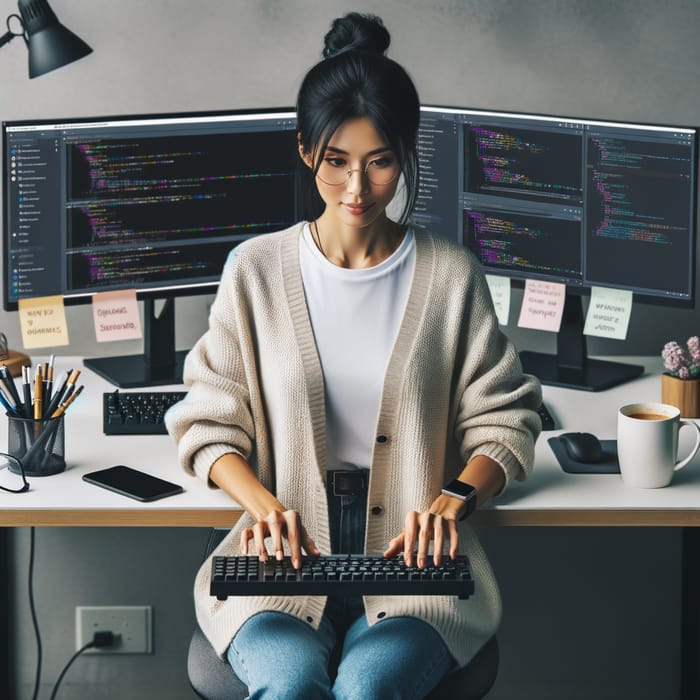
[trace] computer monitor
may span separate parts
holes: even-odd
[[[62,295],[66,304],[89,303],[96,292],[133,289],[144,302],[144,354],[88,359],[84,364],[119,387],[128,387],[180,383],[185,351],[175,351],[174,298],[178,295],[215,292],[228,252],[246,238],[287,227],[296,221],[296,118],[293,109],[122,116],[52,120],[10,121],[2,123],[4,188],[3,207],[3,294],[5,310],[15,310],[22,298]],[[167,300],[161,312],[156,314],[157,299]]]
[[[697,129],[433,106],[423,106],[419,136],[421,183],[414,220],[474,251],[488,274],[509,276],[519,284],[528,279],[565,283],[567,291],[556,356],[531,352],[520,353],[524,368],[547,384],[593,390],[608,388],[642,374],[642,367],[587,358],[582,299],[594,286],[632,291],[634,300],[692,307],[694,302],[697,166]]]

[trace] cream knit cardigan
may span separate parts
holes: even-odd
[[[477,453],[491,456],[503,466],[507,480],[524,478],[531,468],[540,421],[535,410],[541,398],[538,381],[522,372],[514,347],[499,330],[482,270],[468,250],[417,228],[415,272],[406,310],[388,365],[376,427],[377,438],[371,464],[365,551],[379,554],[401,530],[406,512],[426,510],[444,485],[460,473],[469,458]],[[262,483],[288,508],[296,510],[321,552],[330,552],[325,480],[326,458],[323,377],[305,301],[298,254],[302,224],[241,243],[227,262],[210,317],[210,328],[187,356],[184,374],[188,397],[170,410],[165,421],[177,445],[182,466],[214,488],[208,476],[212,464],[223,454],[236,452],[248,460]],[[465,602],[449,596],[367,596],[364,600],[369,625],[394,616],[417,616],[432,625],[442,636],[459,665],[465,665],[497,628],[502,607],[493,572],[468,522],[460,523],[460,550],[470,555],[477,592]],[[286,612],[318,628],[326,600],[322,597],[231,597],[222,602],[209,595],[210,562],[204,563],[196,577],[194,593],[198,623],[216,651],[224,656],[234,634],[249,617],[265,609]],[[246,512],[219,546],[215,553],[238,554],[239,532],[253,523]]]

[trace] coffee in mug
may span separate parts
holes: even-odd
[[[700,447],[700,429],[694,422],[681,420],[679,409],[670,405],[658,403],[637,403],[624,406],[618,411],[617,448],[621,475],[626,484],[641,488],[658,488],[667,486],[671,482],[674,472],[688,464],[693,458]],[[695,430],[695,443],[689,455],[681,460],[677,458],[679,432],[684,426]]]
[[[664,420],[669,417],[664,414],[646,412],[630,413],[628,417],[640,420]]]

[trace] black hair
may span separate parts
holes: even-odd
[[[339,126],[348,119],[368,118],[395,153],[401,165],[406,194],[400,221],[405,222],[412,211],[418,191],[417,137],[419,120],[419,98],[413,82],[403,67],[385,55],[390,43],[390,36],[381,19],[373,15],[352,12],[334,21],[324,39],[323,60],[311,68],[302,82],[297,99],[297,125],[303,150],[312,156],[313,169],[299,161],[301,209],[303,217],[312,220],[323,212],[324,204],[315,185],[315,176],[328,143]]]

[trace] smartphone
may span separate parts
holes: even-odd
[[[159,478],[145,472],[122,465],[118,465],[86,474],[82,477],[85,481],[140,501],[153,501],[183,492],[182,486]]]

